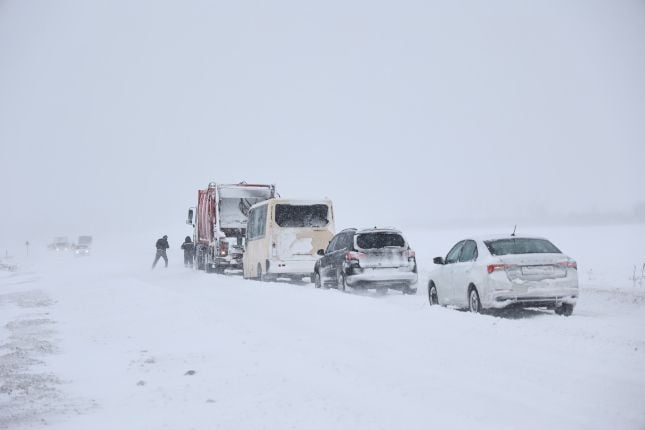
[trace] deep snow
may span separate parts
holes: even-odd
[[[404,232],[417,253],[421,270],[418,296],[359,294],[344,294],[334,290],[317,290],[310,284],[263,283],[191,271],[180,266],[179,235],[171,238],[170,269],[149,269],[154,254],[149,245],[123,253],[97,240],[93,256],[85,258],[46,252],[20,261],[18,272],[0,271],[0,427],[16,429],[46,426],[55,429],[210,429],[303,428],[307,429],[450,428],[526,428],[645,429],[645,286],[633,286],[632,267],[645,261],[640,242],[645,235],[645,225],[534,229],[521,233],[542,234],[579,262],[582,294],[573,316],[567,319],[545,311],[527,311],[501,316],[478,315],[427,305],[425,285],[433,256],[444,255],[453,243],[475,231]]]

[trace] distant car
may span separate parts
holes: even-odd
[[[474,313],[488,308],[497,309],[509,307],[533,308],[538,307],[552,309],[558,314],[569,316],[573,311],[578,295],[577,263],[563,253],[547,239],[535,237],[498,237],[492,236],[478,239],[465,239],[454,245],[445,258],[437,257],[433,261],[438,267],[431,272],[428,287],[428,295],[431,306],[437,304],[466,308]]]
[[[90,255],[90,253],[92,242],[92,236],[79,236],[77,243],[73,246],[74,254],[77,256],[86,256]]]
[[[76,245],[74,249],[74,254],[77,256],[86,256],[90,255],[90,247],[87,245]]]
[[[85,235],[83,236],[79,236],[78,239],[77,243],[77,247],[85,246],[89,248],[92,244],[92,240],[93,240],[92,236]]]
[[[418,279],[415,253],[410,247],[400,231],[388,228],[376,228],[360,230],[351,228],[342,231],[333,237],[326,249],[319,251],[320,258],[314,267],[314,283],[317,288],[333,286],[344,291],[348,287],[360,289],[373,289],[385,292],[389,289],[401,290],[404,294],[416,294],[414,286]]]
[[[48,248],[52,250],[59,251],[66,251],[71,249],[71,245],[67,237],[55,237],[51,244],[48,245]]]

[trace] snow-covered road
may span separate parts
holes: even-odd
[[[308,429],[525,428],[644,429],[645,419],[645,289],[585,287],[573,317],[557,317],[551,312],[527,311],[499,318],[428,306],[421,283],[418,296],[353,294],[283,283],[262,283],[186,270],[174,259],[169,269],[143,270],[139,261],[120,262],[97,255],[83,259],[60,255],[44,258],[39,264],[15,273],[0,272],[0,428],[105,429]]]

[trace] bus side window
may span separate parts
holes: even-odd
[[[267,210],[267,205],[263,205],[265,206],[260,207],[257,212],[258,212],[257,221],[256,223],[257,227],[256,226],[257,237],[262,237],[264,236],[266,232]]]
[[[257,210],[251,210],[248,217],[247,232],[247,242],[248,240],[252,240],[256,237],[255,230],[256,232],[257,216]]]

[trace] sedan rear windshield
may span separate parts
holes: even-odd
[[[512,238],[510,239],[506,239],[487,241],[484,242],[491,254],[496,256],[514,254],[530,254],[553,253],[562,253],[557,247],[547,240],[543,239]]]
[[[324,204],[306,205],[299,205],[277,204],[275,214],[275,221],[279,227],[324,227],[329,223],[328,216],[328,206]]]
[[[357,247],[361,249],[375,249],[389,247],[405,247],[405,241],[401,235],[396,233],[378,232],[358,234],[356,239]]]

